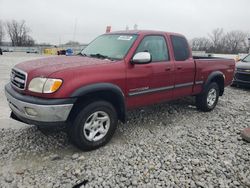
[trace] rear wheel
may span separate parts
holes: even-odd
[[[114,133],[117,126],[118,119],[117,118],[117,114],[115,108],[109,103],[105,101],[96,101],[90,103],[81,109],[76,116],[75,120],[71,126],[69,131],[69,135],[73,142],[78,147],[83,150],[91,150],[96,149],[106,144],[112,137]]]
[[[196,97],[196,105],[198,109],[206,112],[209,111],[213,110],[217,104],[219,96],[219,88],[217,83],[213,82],[212,82],[205,90],[203,93],[197,96]]]

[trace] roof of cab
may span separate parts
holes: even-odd
[[[172,35],[183,36],[184,38],[184,35],[178,33],[170,32],[159,31],[151,30],[125,30],[121,31],[116,31],[108,33],[106,34],[136,34],[151,35],[149,34],[154,35],[158,35],[156,34],[165,35],[163,34]]]

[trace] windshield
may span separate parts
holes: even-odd
[[[137,37],[137,35],[133,35],[115,34],[106,34],[98,37],[92,42],[84,49],[81,52],[82,55],[87,56],[99,58],[118,59],[123,59],[124,57],[127,53],[130,48]]]
[[[246,56],[242,61],[243,62],[250,62],[250,54]]]

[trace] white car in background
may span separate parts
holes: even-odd
[[[38,53],[38,50],[34,49],[29,49],[25,52],[28,53]]]

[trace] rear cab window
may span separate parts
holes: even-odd
[[[171,35],[171,40],[173,48],[175,60],[178,61],[183,61],[187,60],[190,56],[190,52],[189,47],[187,40],[183,37],[174,35]]]

